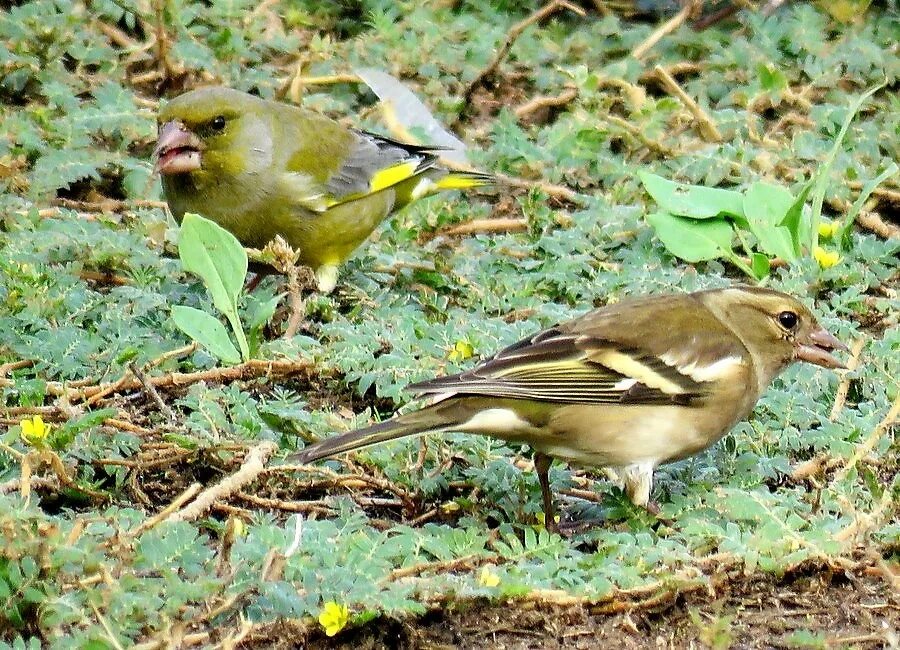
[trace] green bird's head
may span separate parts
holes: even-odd
[[[158,117],[159,131],[157,144],[153,154],[156,161],[155,168],[164,178],[179,175],[190,175],[196,182],[206,178],[224,180],[238,175],[263,170],[271,161],[273,144],[266,101],[248,94],[222,87],[210,87],[190,91],[175,98],[161,109]]]

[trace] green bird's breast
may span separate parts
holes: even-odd
[[[292,183],[278,182],[261,174],[249,180],[204,178],[202,173],[163,177],[163,188],[173,216],[179,223],[186,212],[196,213],[214,221],[233,234],[246,247],[261,248],[280,234],[299,255],[299,262],[314,269],[326,264],[337,264],[348,258],[395,207],[396,194],[392,187],[321,211],[310,210],[302,205],[301,194],[292,190]]]

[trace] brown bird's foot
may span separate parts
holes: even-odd
[[[534,465],[539,481],[542,493],[544,516],[544,525],[547,530],[552,533],[560,533],[559,525],[556,519],[556,514],[551,490],[549,480],[549,469],[552,463],[552,458],[549,456],[540,452],[534,452]]]
[[[657,521],[666,526],[671,527],[674,525],[674,520],[667,517],[662,516],[659,504],[655,501],[649,500],[643,507],[647,512],[655,517]]]
[[[564,521],[559,523],[557,532],[563,537],[567,539],[590,532],[594,529],[604,527],[607,522],[601,518],[592,518],[590,519]]]
[[[252,278],[247,281],[244,286],[244,293],[250,293],[258,287],[265,275],[264,273],[255,273]]]

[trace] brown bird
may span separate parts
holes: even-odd
[[[437,396],[432,405],[359,430],[320,441],[291,456],[291,460],[306,463],[393,439],[428,432],[457,431],[491,436],[530,445],[542,491],[546,525],[555,529],[554,510],[548,475],[551,459],[612,470],[633,504],[649,507],[653,470],[660,464],[682,459],[706,449],[748,415],[773,378],[794,361],[805,361],[828,368],[844,367],[830,352],[848,348],[818,324],[813,314],[795,298],[771,289],[736,287],[682,294],[649,296],[612,304],[540,332],[507,348],[469,371],[412,385],[411,391]]]

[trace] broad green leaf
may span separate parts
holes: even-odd
[[[172,318],[177,327],[190,337],[205,347],[215,356],[226,363],[233,364],[241,363],[241,355],[231,341],[225,328],[218,319],[200,310],[186,306],[173,306],[172,311]]]
[[[647,191],[664,211],[674,215],[696,219],[708,219],[725,214],[744,220],[743,198],[740,192],[674,182],[653,174],[643,171],[638,174]]]
[[[243,247],[233,235],[213,222],[198,215],[189,213],[183,219],[179,235],[179,255],[185,269],[198,275],[203,281],[209,291],[215,305],[227,318],[238,341],[243,359],[249,358],[249,347],[237,313],[237,301],[247,273],[248,259]]]
[[[654,228],[658,237],[672,254],[688,262],[697,262],[730,255],[733,232],[731,224],[723,219],[692,220],[661,212],[647,215],[647,220]]]
[[[180,258],[185,269],[199,276],[203,281],[210,293],[216,307],[224,313],[236,310],[238,296],[243,286],[247,271],[247,255],[240,243],[232,234],[215,223],[198,215],[189,213],[185,215],[180,228],[178,245]]]
[[[809,237],[809,250],[815,250],[818,245],[818,227],[827,184],[830,171],[848,131],[851,123],[862,106],[873,94],[885,86],[887,82],[885,81],[862,94],[849,108],[840,130],[835,139],[832,147],[819,169],[815,177],[812,199],[812,210]]]
[[[753,274],[757,279],[761,279],[769,275],[771,268],[770,260],[765,254],[754,252],[751,256],[751,267]]]
[[[866,183],[861,190],[859,195],[847,213],[838,235],[838,240],[841,244],[842,248],[847,249],[850,245],[849,236],[850,230],[860,211],[872,192],[882,183],[896,174],[900,169],[896,162],[892,162],[884,171],[875,178]]]
[[[743,208],[751,231],[758,239],[759,247],[769,254],[793,261],[796,257],[790,231],[782,224],[795,199],[789,191],[781,186],[756,181],[746,190],[743,200]]]
[[[795,259],[802,254],[802,245],[809,240],[809,217],[804,218],[804,208],[806,201],[808,195],[815,183],[815,177],[805,184],[792,204],[786,212],[780,225],[786,227],[791,238]]]

